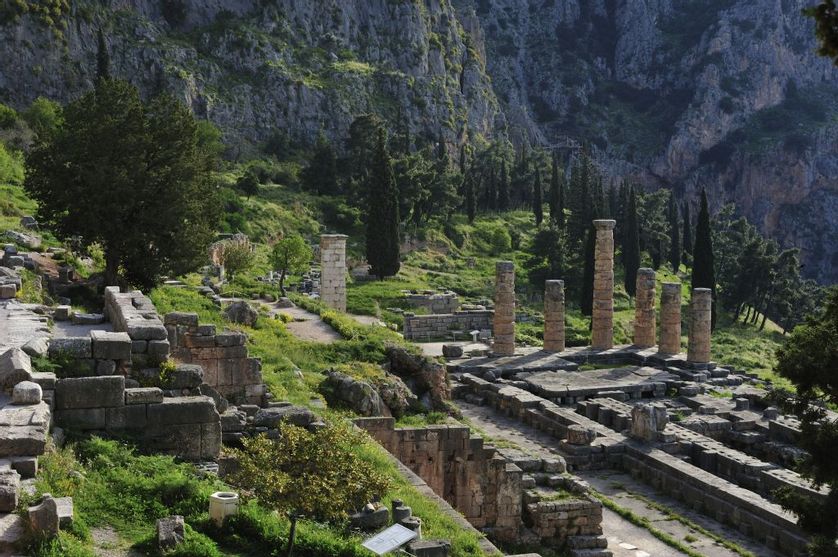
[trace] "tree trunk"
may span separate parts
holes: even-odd
[[[763,318],[761,324],[759,328],[760,331],[763,331],[765,327],[767,319],[767,316],[764,312],[763,314]]]
[[[284,268],[280,273],[279,286],[281,294],[282,297],[286,297],[286,292],[284,287],[284,283],[286,272]]]
[[[119,286],[119,257],[111,252],[109,250],[106,254],[105,282],[105,286]]]
[[[745,310],[745,314],[743,319],[743,323],[747,323],[751,311],[751,307],[750,306],[746,306]]]
[[[295,513],[289,513],[290,525],[290,529],[287,547],[286,552],[286,557],[292,557],[296,531],[296,525],[298,517]]]

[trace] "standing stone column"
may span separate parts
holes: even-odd
[[[616,224],[615,220],[602,219],[593,221],[596,231],[595,256],[592,321],[592,348],[603,350],[613,348],[613,292],[614,286],[613,257],[614,251],[613,230]]]
[[[661,328],[658,352],[664,354],[678,354],[681,350],[681,283],[663,283],[661,295]]]
[[[493,323],[493,329],[494,341],[492,349],[496,355],[513,355],[515,346],[515,304],[514,281],[514,264],[510,261],[501,261],[496,263],[496,283],[494,303],[495,303]]]
[[[691,363],[702,364],[710,363],[711,310],[712,299],[710,288],[695,288],[692,292],[690,307],[690,322],[687,360]]]
[[[565,334],[564,311],[565,300],[564,295],[564,280],[547,280],[545,284],[544,319],[544,341],[543,348],[545,351],[560,352],[565,349]]]
[[[636,291],[634,333],[634,345],[645,348],[654,346],[656,341],[656,317],[655,310],[656,288],[656,279],[655,270],[648,268],[641,268],[637,270],[636,285]]]
[[[324,304],[339,311],[346,311],[346,266],[345,253],[347,236],[338,234],[325,234],[320,237],[321,274],[320,281],[320,297]]]

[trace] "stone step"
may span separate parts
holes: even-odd
[[[570,536],[568,539],[568,547],[571,549],[606,549],[608,546],[608,542],[606,537],[602,535],[581,535],[577,536]]]
[[[613,557],[613,553],[607,549],[596,549],[570,549],[570,557]]]
[[[24,519],[19,515],[15,513],[2,513],[0,516],[0,555],[16,555],[14,544],[25,534],[25,528]]]

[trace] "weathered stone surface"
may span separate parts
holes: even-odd
[[[0,409],[0,458],[20,456],[27,456],[43,454],[45,447],[50,418],[50,408],[44,401],[38,404],[21,406],[13,405],[7,405]]]
[[[20,476],[17,471],[7,469],[5,470],[0,470],[0,513],[13,512],[16,508],[19,500],[20,482]]]
[[[649,268],[637,269],[634,332],[633,342],[635,346],[646,348],[654,346],[656,342],[656,321],[655,308],[656,294],[655,290],[656,284],[656,275],[654,270]]]
[[[663,283],[662,286],[660,306],[660,322],[661,326],[658,352],[662,354],[678,354],[681,350],[681,283]]]
[[[597,435],[596,431],[584,427],[580,425],[571,425],[567,427],[567,442],[572,445],[589,445],[596,439]]]
[[[185,524],[183,516],[176,515],[157,520],[156,526],[158,547],[161,551],[165,551],[173,549],[178,545],[184,542],[185,538]]]
[[[204,380],[204,372],[201,366],[190,364],[178,364],[172,372],[166,376],[165,381],[164,388],[171,389],[191,389],[198,388]]]
[[[31,380],[32,374],[32,370],[30,357],[22,350],[18,348],[10,348],[0,355],[0,388],[8,390],[21,381],[27,381]]]
[[[130,336],[124,332],[110,332],[95,330],[90,332],[92,347],[92,357],[98,359],[121,360],[131,360],[132,344]]]
[[[218,421],[218,414],[213,400],[207,397],[199,396],[195,397],[175,397],[165,398],[161,404],[149,404],[147,410],[147,417],[149,426],[157,426],[171,424],[198,424]]]
[[[58,534],[60,521],[57,504],[55,500],[49,493],[45,493],[41,498],[39,503],[29,507],[28,512],[30,523],[34,532],[48,538],[53,537]]]
[[[432,410],[444,410],[451,397],[451,391],[445,367],[427,357],[413,354],[400,346],[390,345],[386,347],[387,369],[393,374],[399,377],[419,399],[423,406]]]
[[[80,409],[67,409],[63,410],[57,409],[55,412],[55,422],[63,428],[70,430],[97,430],[106,428],[108,408],[82,408]]]
[[[692,363],[705,364],[710,362],[710,356],[711,319],[712,299],[712,291],[707,288],[694,288],[690,304],[690,321],[688,351],[687,360]]]
[[[338,234],[325,234],[320,236],[320,257],[321,267],[320,290],[320,298],[325,305],[339,311],[346,311],[346,258],[345,253],[347,236]]]
[[[141,387],[139,388],[126,388],[124,392],[126,405],[151,404],[163,403],[163,393],[161,389],[156,387]]]
[[[390,414],[389,410],[384,404],[376,389],[371,384],[336,371],[327,371],[325,380],[321,383],[320,390],[332,404],[345,405],[356,413],[362,416],[381,416]]]
[[[390,516],[388,509],[384,507],[369,509],[365,507],[362,511],[350,515],[350,525],[355,528],[370,531],[377,530],[388,525]]]
[[[98,313],[83,313],[75,312],[72,316],[72,323],[80,325],[95,325],[103,323],[105,320],[104,314]]]
[[[559,352],[565,350],[565,307],[564,284],[564,280],[547,280],[545,284],[544,313],[544,337],[543,350],[553,352]]]
[[[616,221],[605,219],[593,220],[596,231],[595,254],[595,267],[593,293],[592,337],[591,345],[593,349],[606,350],[613,347],[613,258],[614,253],[613,232]]]
[[[248,326],[254,326],[258,317],[258,312],[245,301],[237,301],[230,304],[224,311],[224,318],[231,322]]]
[[[47,355],[50,341],[49,337],[37,337],[30,340],[25,344],[21,348],[26,354],[33,358],[43,357]]]
[[[147,409],[145,405],[131,405],[129,406],[122,406],[109,408],[105,409],[105,428],[109,430],[133,430],[146,428],[147,422]]]
[[[65,321],[69,320],[71,316],[72,310],[71,306],[67,305],[60,305],[55,308],[53,315],[53,319],[56,321]]]
[[[515,280],[514,263],[510,261],[498,261],[496,265],[495,302],[495,311],[493,321],[493,337],[492,350],[494,354],[502,356],[510,356],[514,354],[515,348],[515,294],[514,290]]]
[[[102,376],[100,377],[88,377],[61,379],[56,383],[56,409],[74,409],[124,406],[125,377],[121,376]]]
[[[652,403],[648,404],[639,404],[634,406],[631,412],[632,420],[630,432],[632,437],[648,442],[657,440],[659,432],[662,432],[668,422],[668,418],[666,408],[663,404],[657,403]]]
[[[51,359],[63,356],[75,359],[88,359],[92,357],[92,341],[90,337],[66,337],[62,338],[53,338],[50,343],[48,353]]]
[[[199,323],[199,318],[197,313],[178,312],[171,312],[165,315],[164,320],[164,325],[179,325],[193,327],[197,327]]]
[[[20,405],[28,405],[40,403],[42,398],[42,390],[40,385],[31,381],[21,381],[13,388],[12,400],[13,404]]]
[[[226,412],[229,406],[229,403],[225,397],[213,387],[203,382],[198,388],[199,391],[202,395],[213,399],[217,410],[220,414]]]
[[[57,511],[59,519],[59,529],[68,529],[72,526],[74,519],[74,506],[72,497],[62,497],[58,498],[54,498],[57,507]]]
[[[458,358],[462,357],[463,353],[463,347],[459,345],[454,345],[444,344],[442,347],[442,353],[443,357],[450,359]]]
[[[287,406],[285,407],[275,407],[259,409],[254,417],[253,424],[258,427],[263,427],[274,428],[281,422],[287,422],[291,424],[303,427],[307,427],[316,421],[316,417],[309,409],[298,406]]]

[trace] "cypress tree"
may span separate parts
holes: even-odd
[[[469,223],[473,223],[476,213],[475,186],[474,181],[473,170],[469,169],[466,173],[464,178],[465,200],[466,210]]]
[[[487,188],[486,188],[487,206],[490,211],[495,211],[497,208],[497,198],[498,200],[494,165],[490,169],[488,181]]]
[[[562,189],[561,178],[559,174],[558,159],[555,152],[552,157],[551,181],[548,199],[550,217],[553,223],[559,224],[559,229],[563,228],[564,215],[559,212],[563,212],[562,201]],[[558,223],[561,219],[561,224]]]
[[[596,231],[591,221],[585,234],[584,249],[584,259],[582,283],[580,291],[580,308],[582,315],[591,316],[593,307],[593,291],[595,259]]]
[[[689,202],[686,199],[683,204],[683,208],[682,212],[683,216],[683,250],[685,255],[685,259],[687,259],[686,255],[692,255],[693,251],[693,241]]]
[[[399,208],[397,188],[386,143],[385,131],[382,127],[378,132],[378,140],[367,182],[369,210],[367,218],[366,235],[366,253],[371,273],[380,279],[397,274],[400,267],[399,256]]]
[[[673,272],[677,273],[681,262],[681,251],[678,214],[677,205],[675,199],[674,192],[671,192],[669,203],[669,224],[670,238],[669,261],[672,267]]]
[[[101,28],[99,28],[97,34],[97,67],[96,74],[97,80],[106,79],[110,79],[110,60],[108,50]]]
[[[497,182],[497,209],[504,212],[510,208],[510,200],[509,177],[506,166],[506,160],[501,160],[500,173]]]
[[[543,200],[541,179],[540,172],[540,168],[536,165],[535,172],[535,176],[533,188],[533,198],[532,202],[536,225],[539,227],[543,220]]]
[[[715,298],[716,290],[714,266],[714,258],[710,225],[709,212],[706,191],[702,189],[700,210],[697,220],[695,235],[695,241],[693,249],[693,262],[691,282],[691,288],[711,288],[713,301],[712,325],[715,326]]]
[[[636,281],[637,271],[640,265],[640,256],[639,237],[637,216],[636,193],[632,187],[629,194],[629,201],[626,211],[626,223],[624,231],[622,248],[624,269],[624,286],[627,293],[633,298],[636,294]]]

